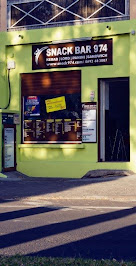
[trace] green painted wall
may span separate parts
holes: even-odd
[[[8,99],[8,91],[6,75],[6,60],[15,60],[16,64],[16,68],[10,71],[10,76],[12,92],[11,103],[8,111],[19,111],[21,116],[21,96],[20,74],[23,73],[27,73],[38,72],[36,71],[32,71],[31,46],[34,43],[46,42],[50,41],[67,39],[85,37],[100,37],[101,39],[106,37],[113,38],[113,66],[101,66],[77,68],[69,68],[70,70],[81,69],[82,73],[82,101],[86,102],[90,101],[90,92],[91,90],[95,91],[95,101],[98,101],[97,95],[98,93],[98,78],[130,77],[130,118],[131,162],[123,163],[98,163],[98,143],[75,145],[63,145],[49,145],[45,144],[35,145],[21,144],[21,125],[17,127],[17,170],[31,176],[62,177],[81,177],[88,171],[92,169],[130,169],[136,171],[136,139],[135,135],[136,129],[135,116],[136,110],[136,100],[135,96],[136,92],[136,40],[136,36],[130,34],[132,30],[136,29],[136,21],[123,21],[121,22],[117,22],[94,24],[90,24],[65,27],[51,28],[45,29],[24,31],[18,32],[0,33],[1,37],[1,41],[0,62],[3,66],[0,72],[0,92],[2,96],[0,100],[0,107],[4,107]],[[107,25],[111,25],[111,30],[107,29]],[[68,69],[57,69],[60,71],[68,70]],[[50,71],[54,71],[52,70],[42,70],[43,72]],[[2,137],[0,133],[1,143],[2,141]],[[19,37],[20,34],[22,38]]]

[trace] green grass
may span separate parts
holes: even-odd
[[[0,256],[0,266],[43,266],[85,266],[83,265],[88,266],[136,266],[136,261],[134,262],[116,261],[115,259],[111,260],[103,260],[103,259],[98,261],[98,260],[85,259],[63,258],[55,258],[37,257],[18,256],[10,256],[4,257],[6,256]]]

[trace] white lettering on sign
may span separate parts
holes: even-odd
[[[73,54],[73,50],[72,52],[73,47],[65,47],[61,48],[55,48],[47,49],[46,52],[46,56],[49,56],[47,57],[51,56],[66,55],[68,55]]]
[[[108,49],[107,44],[98,44],[100,45],[95,44],[93,48],[95,53],[102,52],[107,52]]]
[[[34,53],[33,60],[34,58],[32,68],[35,69],[39,69],[55,67],[83,66],[104,65],[112,65],[112,39],[104,39],[106,40],[102,40],[82,41],[78,41],[74,43],[69,43],[63,44],[61,43],[57,45],[53,44],[46,46],[39,45],[36,49],[34,44],[33,48],[33,55]],[[42,52],[43,54],[44,55],[40,56]]]
[[[91,53],[91,46],[89,45],[85,45],[87,46],[81,46],[81,47],[79,46],[75,46],[75,54],[84,54]]]

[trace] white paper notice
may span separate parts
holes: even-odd
[[[14,167],[14,128],[5,128],[4,131],[4,168],[9,168]]]
[[[82,113],[82,119],[85,120],[96,120],[96,110],[83,110]]]
[[[83,130],[83,134],[82,139],[83,137],[83,142],[96,142],[96,121],[83,121],[82,128]]]
[[[96,103],[92,104],[93,103],[84,103],[82,107],[82,141],[84,142],[88,142],[93,143],[91,142],[96,142]]]

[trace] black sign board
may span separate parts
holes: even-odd
[[[112,39],[104,39],[100,40],[94,40],[80,41],[65,43],[45,45],[33,45],[32,48],[32,68],[33,70],[40,69],[55,68],[76,67],[80,66],[81,67],[88,66],[111,65],[112,65]]]
[[[81,119],[71,120],[73,119],[45,119],[41,120],[37,119],[39,120],[24,120],[24,142],[27,143],[61,143],[66,142],[70,143],[77,142],[81,143],[82,137],[82,123]]]
[[[4,113],[2,115],[2,123],[5,124],[13,125],[14,124],[18,125],[20,123],[19,114]]]
[[[14,123],[13,122],[14,114],[4,113],[2,115],[2,123],[4,124],[8,124],[13,125]]]

